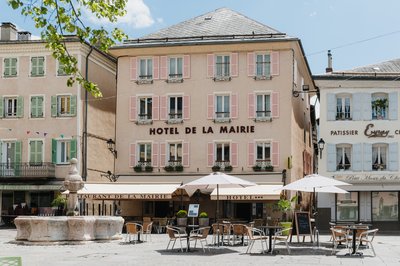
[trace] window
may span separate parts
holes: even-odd
[[[388,98],[387,94],[373,94],[372,97],[371,101],[372,113],[372,119],[377,119],[379,120],[384,119],[388,119]]]
[[[216,56],[216,77],[229,77],[230,75],[230,56],[228,55],[218,55],[220,56]]]
[[[256,95],[256,119],[259,118],[270,118],[271,116],[271,98],[269,94],[259,94],[261,95]]]
[[[8,117],[17,117],[17,113],[18,101],[16,97],[12,97],[8,98],[5,98],[5,116]]]
[[[77,140],[75,139],[52,139],[52,162],[56,164],[69,164],[72,158],[76,158],[77,154]]]
[[[337,96],[336,101],[337,99],[336,106],[336,120],[351,120],[351,100],[350,96]]]
[[[52,96],[52,104],[51,109],[53,118],[54,117],[62,117],[75,116],[76,114],[76,96],[74,95],[58,95],[56,96]]]
[[[228,143],[216,143],[215,147],[216,149],[215,156],[216,154],[216,164],[221,166],[230,163],[230,144]]]
[[[268,54],[257,54],[256,57],[256,77],[266,77],[266,78],[270,77],[270,55]]]
[[[183,58],[181,57],[170,57],[169,60],[169,79],[181,79],[183,76]]]
[[[149,59],[140,59],[139,64],[139,79],[150,80],[154,79],[153,78],[152,68],[153,69],[152,63],[152,59],[148,58]]]
[[[351,145],[337,145],[336,150],[336,154],[337,170],[347,170],[351,168]]]
[[[4,58],[4,69],[3,76],[7,78],[8,77],[16,77],[18,73],[17,72],[17,58]]]
[[[169,146],[169,157],[168,161],[169,165],[181,165],[182,163],[182,143],[170,143]]]
[[[336,220],[339,221],[358,221],[358,192],[348,192],[350,193],[341,194],[337,194],[336,208],[337,214]]]
[[[41,140],[30,140],[29,145],[30,152],[29,159],[29,164],[32,166],[42,165],[43,161],[43,141]]]
[[[42,56],[38,57],[31,57],[31,76],[33,77],[44,76],[45,72],[44,70],[45,68],[44,64],[45,60],[46,59]]]
[[[398,221],[398,192],[372,192],[372,215],[373,221]]]
[[[44,97],[42,96],[31,96],[31,118],[40,118],[44,117],[43,109],[43,105]]]
[[[215,111],[216,109],[215,116],[216,120],[222,120],[229,119],[230,117],[230,96],[228,95],[220,95],[216,96],[216,106]]]
[[[67,75],[66,71],[65,70],[65,66],[62,62],[58,61],[57,60],[58,65],[57,63],[57,75],[59,76],[63,76]]]
[[[268,142],[257,142],[256,145],[256,166],[264,167],[271,166],[271,144]]]
[[[171,120],[177,120],[181,121],[183,118],[183,97],[181,96],[170,96],[169,99],[169,108],[168,119]]]
[[[373,144],[372,147],[372,169],[376,171],[385,170],[387,169],[387,150],[388,152],[387,144]]]
[[[138,145],[139,158],[138,165],[145,166],[151,166],[151,156],[152,154],[151,143],[142,143]]]
[[[139,109],[138,120],[141,121],[147,121],[152,119],[152,97],[143,97],[139,98]]]

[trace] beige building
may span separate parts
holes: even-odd
[[[120,200],[123,216],[152,216],[157,217],[172,216],[181,206],[186,209],[189,203],[200,203],[200,211],[207,211],[211,217],[215,218],[215,198],[203,193],[194,193],[192,197],[175,190],[181,183],[186,183],[215,171],[221,171],[263,185],[258,192],[244,191],[233,195],[229,189],[220,189],[221,216],[248,219],[274,217],[274,202],[279,199],[279,192],[274,191],[272,186],[280,186],[313,172],[313,141],[311,127],[309,93],[303,93],[303,88],[312,92],[315,88],[300,40],[287,35],[224,7],[135,40],[129,40],[111,49],[111,54],[116,57],[118,67],[116,137],[117,158],[115,172],[121,183],[141,184],[144,192],[128,200]],[[152,193],[150,187],[154,185],[170,186],[170,191],[166,190],[164,194]],[[128,197],[119,195],[121,199]]]
[[[103,99],[95,99],[76,83],[71,87],[66,87],[68,76],[64,74],[62,66],[53,58],[44,41],[31,39],[29,32],[18,32],[12,23],[2,23],[1,28],[0,51],[0,157],[0,211],[2,215],[21,213],[18,205],[25,206],[23,213],[35,213],[40,208],[49,207],[55,195],[62,187],[62,182],[68,171],[70,158],[76,157],[79,161],[78,165],[84,180],[109,181],[100,175],[113,169],[113,155],[108,151],[106,140],[114,138],[115,123],[116,63],[114,58],[89,47],[73,37],[66,37],[68,51],[77,58],[80,71],[86,77],[98,84],[104,95]]]

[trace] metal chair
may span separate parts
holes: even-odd
[[[276,244],[276,240],[277,241],[285,242],[288,253],[289,255],[290,253],[290,248],[288,244],[288,239],[290,235],[290,231],[292,230],[291,226],[290,228],[286,228],[281,230],[276,231],[274,235],[272,237],[273,242],[272,243],[271,252],[272,254]]]
[[[169,237],[169,241],[166,250],[168,250],[170,243],[173,242],[173,244],[171,248],[171,250],[173,249],[175,244],[178,239],[180,243],[180,249],[182,253],[183,251],[182,241],[186,241],[187,239],[187,235],[180,232],[179,228],[177,228],[170,226],[166,226],[166,230]],[[187,246],[186,249],[187,251]]]
[[[246,226],[242,224],[232,224],[231,229],[232,227],[232,241],[234,246],[238,240],[240,240],[244,247],[245,243],[244,238],[245,238],[246,232]]]
[[[205,251],[205,249],[203,244],[204,242],[207,248],[209,252],[210,251],[207,240],[208,234],[209,236],[210,227],[208,226],[209,227],[204,227],[194,230],[190,232],[189,241],[195,241],[194,248],[196,248],[197,241],[199,241],[202,247],[203,251],[204,253]]]
[[[256,241],[261,241],[262,253],[266,253],[265,252],[268,247],[267,241],[268,237],[268,236],[265,235],[264,231],[263,231],[259,229],[247,226],[245,226],[246,232],[247,237],[248,235],[248,247],[246,251],[246,253],[250,253]],[[265,245],[265,250],[264,247],[264,243]]]
[[[150,241],[152,240],[151,236],[152,232],[153,222],[144,222],[143,225],[143,235],[144,235],[147,242],[148,235],[150,237]]]
[[[351,239],[349,236],[349,232],[347,229],[343,228],[332,227],[330,228],[332,235],[333,245],[332,254],[334,254],[336,252],[337,248],[338,245],[344,242],[346,247],[348,250],[349,254],[351,254]]]
[[[376,234],[377,233],[379,229],[370,229],[372,230],[367,230],[360,233],[359,238],[358,242],[357,240],[356,253],[357,253],[359,248],[361,247],[362,243],[365,243],[365,247],[367,248],[370,247],[373,253],[374,258],[376,255],[373,245],[374,244],[372,244]]]
[[[135,236],[136,234],[138,241],[139,239],[139,234],[143,234],[143,228],[141,224],[128,222],[128,223],[125,224],[126,230],[126,234],[125,243],[128,239],[128,242],[131,242],[131,236]],[[135,244],[135,239],[134,242]]]

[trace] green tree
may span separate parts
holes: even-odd
[[[20,10],[21,14],[32,19],[35,24],[35,27],[41,30],[41,37],[46,43],[46,47],[50,49],[54,58],[60,61],[64,66],[65,73],[71,75],[66,84],[71,87],[76,81],[95,97],[102,97],[101,92],[96,84],[91,82],[84,77],[77,67],[77,59],[68,53],[65,41],[65,36],[70,35],[74,35],[78,37],[81,43],[87,42],[90,46],[95,46],[106,53],[109,47],[115,44],[115,41],[122,41],[126,36],[120,29],[115,28],[110,32],[102,27],[96,28],[92,28],[88,26],[80,19],[82,10],[85,8],[94,14],[98,19],[106,19],[114,24],[118,18],[126,13],[125,8],[127,0],[7,0],[9,5],[16,10]]]

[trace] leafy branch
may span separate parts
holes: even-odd
[[[128,36],[121,30],[115,27],[110,33],[102,27],[98,28],[92,28],[86,25],[80,18],[82,14],[81,10],[84,8],[93,13],[99,19],[105,19],[113,23],[120,17],[126,14],[125,8],[127,0],[8,0],[8,4],[15,10],[20,10],[22,15],[29,17],[34,21],[36,28],[41,29],[41,37],[46,43],[46,47],[52,51],[52,56],[56,59],[63,65],[65,73],[71,76],[67,82],[67,86],[71,87],[76,81],[95,97],[101,97],[102,95],[98,85],[86,79],[80,71],[77,64],[78,62],[76,58],[68,52],[66,41],[68,35],[73,35],[77,37],[81,43],[86,43],[93,47],[94,46],[104,52],[108,52],[109,47],[115,44],[115,41],[121,41]]]

